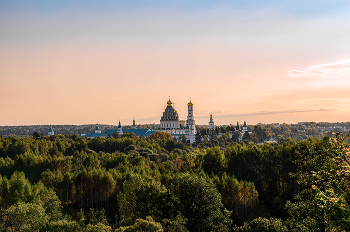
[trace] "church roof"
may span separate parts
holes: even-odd
[[[178,113],[177,112],[173,107],[168,105],[163,113],[163,116],[162,116],[160,121],[178,121],[179,119]]]
[[[164,112],[163,111],[163,116],[162,116],[160,121],[179,121],[179,116],[177,111],[173,108],[172,103],[170,100],[170,96],[169,99],[167,102],[167,106]]]
[[[146,136],[154,133],[156,131],[152,131],[149,129],[122,129],[123,133],[123,134],[127,132],[130,133],[132,132],[136,134],[136,136],[140,136],[142,135]],[[118,129],[109,129],[104,132],[105,136],[110,135],[111,135],[115,132],[118,132]]]
[[[48,132],[53,132],[53,130],[51,126],[50,127]]]
[[[80,137],[84,137],[85,136],[89,138],[92,137],[105,137],[107,136],[103,133],[89,133],[85,134],[79,134]]]

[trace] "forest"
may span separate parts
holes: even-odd
[[[191,144],[173,139],[169,133],[157,132],[147,137],[136,137],[134,133],[120,135],[116,134],[108,138],[96,138],[90,139],[74,134],[70,135],[34,136],[27,138],[19,138],[14,136],[0,137],[0,231],[159,231],[327,231],[350,231],[350,188],[350,148],[346,142],[348,136],[338,132],[334,138],[327,136],[320,138],[309,137],[305,140],[284,139],[276,143],[256,143],[246,140],[239,143],[225,136],[207,141]]]

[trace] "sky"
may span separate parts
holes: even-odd
[[[34,0],[0,0],[0,125],[75,124],[89,124],[93,123],[117,125],[119,120],[124,125],[130,125],[134,117],[137,124],[158,123],[170,96],[181,119],[186,119],[188,101],[193,101],[196,124],[208,124],[211,112],[216,125],[234,124],[245,121],[249,124],[266,123],[295,123],[305,121],[317,121],[344,122],[350,120],[350,0],[268,0],[224,1],[194,0],[162,1],[158,0],[138,1],[120,1],[64,0],[56,1]]]

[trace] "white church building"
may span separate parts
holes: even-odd
[[[170,133],[172,136],[178,138],[183,136],[181,135],[185,135],[188,141],[191,143],[195,142],[195,136],[196,132],[195,123],[193,112],[193,104],[191,101],[187,104],[188,106],[188,111],[187,120],[180,120],[178,112],[174,109],[173,104],[169,96],[169,100],[167,102],[167,107],[166,107],[160,120],[160,131],[168,133]]]

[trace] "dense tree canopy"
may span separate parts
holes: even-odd
[[[298,141],[283,138],[277,143],[267,143],[255,144],[250,141],[237,142],[237,134],[231,137],[227,131],[220,129],[221,136],[203,141],[199,132],[197,143],[189,144],[182,138],[173,140],[169,134],[158,133],[146,138],[138,138],[131,133],[125,136],[114,135],[108,138],[98,138],[90,139],[73,135],[35,136],[27,138],[19,138],[14,136],[0,137],[0,222],[1,230],[10,231],[18,230],[27,231],[39,230],[52,231],[257,231],[348,231],[350,227],[349,184],[350,184],[349,149],[344,135],[340,134],[335,138],[325,137],[321,139],[311,137],[306,140]],[[249,137],[261,142],[269,138],[273,132],[271,128],[257,126]],[[288,133],[288,125],[281,126],[281,131]],[[205,137],[207,132],[201,130]],[[235,130],[227,126],[227,130]]]

